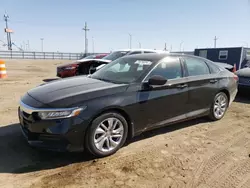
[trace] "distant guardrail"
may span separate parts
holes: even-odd
[[[69,60],[75,60],[94,54],[92,53],[85,54],[83,53],[70,53],[52,52],[44,52],[20,51],[0,51],[0,59],[44,59]]]

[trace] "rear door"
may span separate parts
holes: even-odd
[[[212,104],[214,97],[216,94],[218,90],[218,78],[217,73],[215,73],[203,59],[192,57],[183,57],[182,60],[186,69],[185,73],[188,79],[187,82],[189,88],[188,97],[188,112],[187,116],[190,117],[198,115],[207,112],[210,108]]]

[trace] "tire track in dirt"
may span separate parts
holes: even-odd
[[[207,161],[203,162],[197,171],[194,178],[194,184],[192,184],[196,187],[202,184],[206,184],[212,175],[220,168],[225,164],[222,163],[226,163],[229,158],[233,156],[234,152],[229,150],[229,148],[235,147],[243,145],[245,145],[247,141],[248,142],[249,139],[245,137],[247,135],[244,133],[243,132],[240,136],[233,139],[230,144],[229,144],[221,151],[209,158]],[[209,181],[214,181],[217,179],[212,179]]]
[[[235,188],[242,182],[240,181],[244,181],[244,179],[249,179],[250,171],[250,161],[247,159],[238,164],[236,163],[235,165],[236,167],[224,172],[224,176],[221,176],[221,179],[218,180],[212,184],[211,185],[216,188]],[[250,188],[250,185],[248,185],[249,186]]]
[[[250,182],[250,177],[244,181],[242,185],[237,188],[249,188]]]

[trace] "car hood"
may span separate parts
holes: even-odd
[[[82,59],[75,61],[79,63],[80,61],[80,63],[85,62],[91,61],[95,61],[107,63],[111,62],[111,60],[101,59]]]
[[[62,79],[43,84],[34,88],[29,90],[27,94],[36,100],[44,104],[54,108],[59,108],[72,107],[77,106],[86,101],[96,98],[110,95],[125,91],[127,87],[127,84],[116,84],[108,82],[101,81],[96,79],[89,78],[85,76],[79,76],[77,77]]]
[[[246,67],[248,68],[239,69],[241,70],[236,71],[236,75],[238,76],[245,77],[250,77],[250,68]]]
[[[111,61],[112,60],[100,59],[80,59],[82,60],[78,60],[70,63],[65,63],[61,65],[58,66],[58,68],[61,68],[69,66],[76,66],[80,63],[89,62],[93,62],[93,61],[97,62],[110,63]]]
[[[60,68],[71,66],[76,67],[78,63],[74,62],[70,63],[66,63],[59,66],[57,67]]]

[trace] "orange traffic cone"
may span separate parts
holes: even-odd
[[[7,78],[7,74],[5,65],[4,61],[0,60],[0,78]]]

